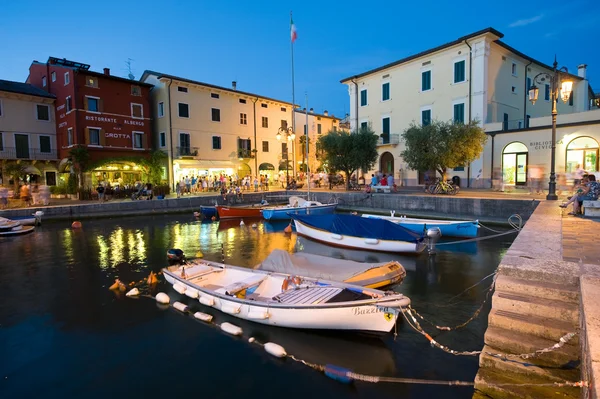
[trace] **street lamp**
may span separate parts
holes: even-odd
[[[295,134],[291,128],[281,126],[278,130],[276,137],[278,141],[281,141],[283,134],[287,141],[292,143],[295,138]],[[286,145],[285,157],[286,167],[286,182],[285,187],[286,191],[289,184],[289,150]]]
[[[557,200],[556,187],[555,164],[556,134],[557,104],[559,92],[564,103],[568,102],[572,93],[573,81],[569,79],[568,70],[565,66],[557,69],[558,64],[555,57],[552,74],[542,72],[536,75],[533,79],[533,84],[530,88],[528,93],[529,99],[533,105],[538,100],[539,90],[535,85],[536,82],[541,85],[547,80],[549,81],[551,86],[552,118],[552,136],[551,159],[551,167],[549,185],[549,191],[546,200]]]

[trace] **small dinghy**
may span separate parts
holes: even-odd
[[[24,226],[41,226],[42,218],[42,217],[45,213],[42,211],[36,211],[36,212],[28,216],[14,216],[9,219],[15,221]]]
[[[3,218],[0,218],[0,237],[5,236],[9,236],[20,235],[29,233],[33,231],[35,227],[33,226],[23,226],[18,222]]]
[[[408,218],[404,216],[396,217],[392,211],[390,216],[370,214],[362,214],[362,218],[381,219],[391,221],[414,232],[421,233],[430,228],[439,228],[442,236],[447,236],[469,238],[476,237],[478,233],[479,223],[477,220],[469,221],[457,221],[430,219]]]
[[[242,319],[253,321],[257,323],[290,328],[364,331],[378,333],[386,333],[392,331],[402,307],[410,305],[410,299],[402,294],[360,287],[356,285],[313,278],[239,267],[205,261],[186,261],[182,250],[172,249],[167,252],[170,265],[162,270],[167,282],[173,285],[174,290],[191,298],[197,298],[200,303]]]
[[[401,282],[406,275],[406,269],[397,261],[378,263],[364,263],[301,252],[291,254],[284,250],[276,249],[258,265],[257,269],[293,275],[302,275],[307,277],[338,281],[370,288],[380,288]]]
[[[290,214],[311,215],[315,215],[330,214],[334,213],[337,206],[337,204],[325,204],[315,201],[309,201],[297,196],[291,196],[287,205],[262,208],[262,214],[265,220],[291,220]]]
[[[363,218],[359,216],[344,214],[334,214],[332,215],[320,215],[316,216],[308,215],[292,215],[295,225],[298,234],[335,246],[375,251],[406,253],[421,253],[426,246],[424,235],[413,232],[399,225],[386,220]]]

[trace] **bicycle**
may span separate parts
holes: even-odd
[[[427,186],[426,191],[431,194],[441,194],[456,195],[460,191],[460,187],[454,184],[453,184],[452,180],[442,181],[438,178],[434,184]]]

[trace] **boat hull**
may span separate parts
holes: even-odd
[[[328,205],[321,205],[306,207],[291,207],[271,208],[267,208],[262,210],[262,216],[267,220],[291,220],[290,214],[299,215],[317,215],[330,214],[334,213],[336,208],[337,204],[330,204]]]
[[[0,237],[11,236],[27,234],[33,232],[35,228],[34,226],[19,226],[7,231],[0,231]]]
[[[399,314],[398,301],[390,301],[389,306],[384,302],[365,304],[334,303],[329,306],[305,306],[300,308],[289,305],[243,301],[209,292],[198,286],[164,269],[165,279],[172,285],[176,283],[185,285],[189,289],[196,289],[199,293],[199,300],[201,304],[212,303],[211,307],[232,316],[262,324],[289,328],[360,331],[380,333],[389,333],[395,325]],[[407,306],[411,301],[406,297],[406,303],[402,306]]]
[[[296,230],[298,234],[319,241],[324,242],[330,245],[347,248],[355,248],[364,250],[384,252],[409,253],[421,253],[425,247],[424,242],[413,242],[394,240],[387,240],[358,237],[346,235],[335,234],[328,231],[314,228],[303,223],[296,219],[294,219]]]
[[[200,213],[205,217],[203,218],[208,218],[217,217],[218,215],[217,211],[215,206],[200,206]]]
[[[477,237],[479,225],[478,221],[450,221],[421,219],[373,215],[361,215],[366,218],[373,218],[387,220],[395,223],[407,229],[420,234],[424,232],[424,230],[431,228],[439,228],[443,236],[470,238]]]
[[[215,207],[217,212],[220,219],[243,218],[259,218],[263,215],[261,213],[262,207],[228,207],[219,205]]]

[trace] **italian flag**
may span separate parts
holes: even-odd
[[[290,19],[291,27],[290,33],[291,37],[291,41],[293,44],[297,38],[297,33],[295,25],[292,18]]]

